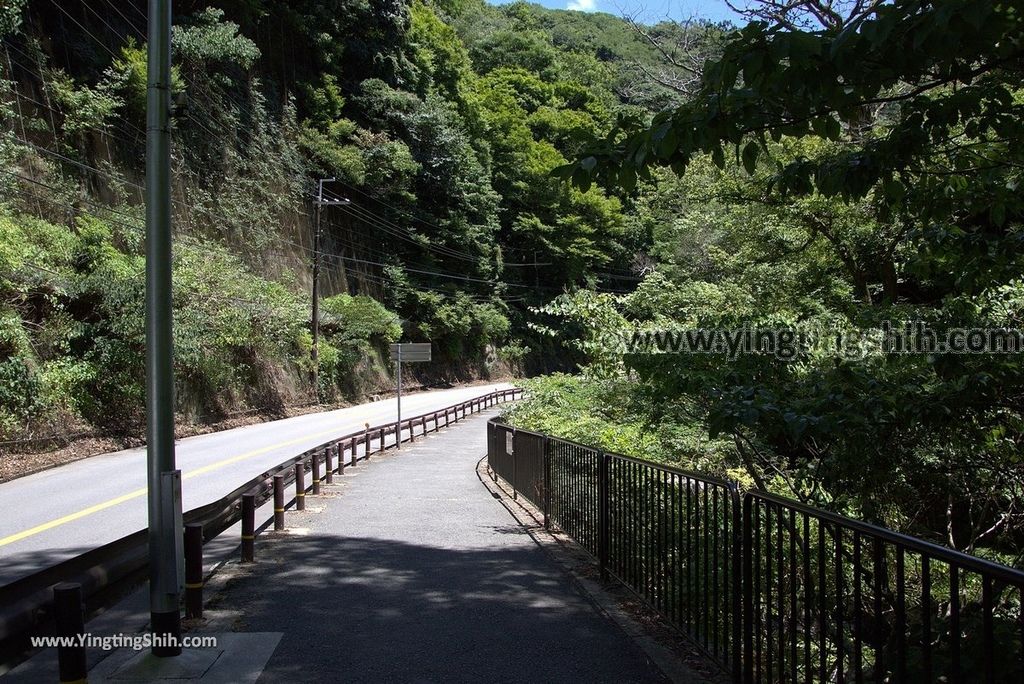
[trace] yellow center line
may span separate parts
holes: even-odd
[[[136,498],[143,496],[147,493],[147,488],[141,488],[70,514],[35,526],[0,539],[0,547],[16,542],[79,519]],[[188,479],[214,471],[228,465],[282,448],[331,434],[338,434],[338,429],[334,428],[285,441],[227,458],[187,472],[183,475],[183,479]]]

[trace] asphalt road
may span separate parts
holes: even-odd
[[[215,599],[218,607],[229,611],[236,631],[282,633],[281,642],[273,653],[259,682],[488,682],[581,682],[592,683],[663,682],[668,680],[618,626],[603,615],[480,482],[475,465],[486,452],[486,421],[493,409],[426,438],[399,453],[373,459],[367,466],[349,470],[319,497],[308,497],[307,511],[286,513],[288,529],[302,528],[302,534],[268,535],[257,541],[257,562],[229,581]]]
[[[0,584],[2,584],[146,527],[146,450],[142,448],[100,455],[0,484]],[[274,465],[328,439],[361,429],[364,423],[379,424],[396,419],[394,398],[337,410],[291,418],[178,440],[176,461],[183,476],[183,506],[186,511],[217,499]],[[510,386],[499,384],[417,393],[403,397],[402,410],[404,418],[426,413]]]

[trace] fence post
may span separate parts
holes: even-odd
[[[345,448],[344,443],[340,442],[336,446],[338,462],[337,472],[340,476],[345,474]]]
[[[285,511],[284,490],[285,488],[284,475],[279,474],[274,476],[273,481],[274,507],[274,527],[275,531],[283,531],[285,528]]]
[[[385,450],[385,428],[382,426],[379,430],[379,451],[383,453]]]
[[[598,484],[599,512],[598,529],[598,556],[601,580],[608,581],[608,564],[610,533],[609,516],[610,503],[609,499],[610,455],[600,450],[597,455],[599,459]]]
[[[312,465],[312,495],[319,495],[321,492],[321,486],[320,481],[321,477],[320,466],[320,455],[319,451],[314,451],[311,457]]]
[[[245,493],[242,498],[242,519],[241,542],[241,562],[254,562],[255,516],[255,494],[251,493]]]
[[[334,469],[333,464],[333,452],[336,447],[333,445],[329,445],[324,449],[325,461],[325,481],[328,485],[333,483],[333,473]]]
[[[350,446],[352,458],[350,464],[353,468],[357,466],[357,447],[356,438],[352,438],[350,441]]]
[[[753,667],[753,575],[752,553],[752,512],[753,498],[748,492],[743,498],[743,539],[742,543],[743,573],[742,599],[743,603],[743,651],[742,655],[743,667],[743,683],[748,684],[754,684]]]
[[[54,607],[56,626],[56,636],[61,637],[69,637],[77,639],[84,631],[84,612],[81,585],[76,583],[61,583],[54,586]],[[87,659],[85,646],[76,642],[73,646],[58,645],[58,660],[59,678],[61,682],[85,682],[87,675]]]
[[[743,534],[741,511],[742,506],[738,483],[730,480],[729,487],[731,502],[732,548],[731,555],[732,591],[733,633],[732,637],[733,681],[740,682],[742,675],[742,651],[743,647],[742,636],[742,613],[743,609],[742,588],[743,558],[742,554],[743,544],[742,540]]]
[[[424,415],[420,417],[421,431],[421,435],[425,436],[427,433],[426,420],[426,416]]]
[[[543,507],[544,525],[545,529],[550,529],[550,500],[551,486],[551,465],[549,445],[549,437],[545,435],[542,441],[543,473],[543,484],[544,488],[543,501]]]
[[[512,478],[513,500],[517,500],[517,489],[516,484],[518,480],[517,476],[518,464],[518,460],[516,456],[517,451],[516,446],[516,432],[515,428],[512,428],[512,442],[513,446],[511,455],[512,459]]]
[[[364,423],[365,429],[365,451],[364,456],[365,460],[369,460],[370,456],[371,437],[370,436],[369,423]]]
[[[196,523],[185,524],[184,535],[185,579],[185,618],[201,618],[203,613],[203,556],[202,549],[203,525]]]
[[[413,421],[410,419],[407,424],[410,435],[409,443],[415,442],[415,438],[413,426]]]
[[[305,510],[305,462],[300,462],[295,465],[295,486],[296,492],[295,496],[296,502],[296,510],[299,511]]]

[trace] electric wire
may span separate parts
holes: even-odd
[[[431,245],[426,236],[422,236],[423,242],[414,238],[416,234],[369,210],[354,203],[340,207],[353,217],[358,219],[387,234],[410,243],[419,248],[428,250],[447,258],[455,258],[479,264],[485,258],[481,255],[473,255],[441,245]],[[511,288],[556,290],[558,288],[542,288],[493,280],[488,280],[462,275],[411,267],[405,264],[391,264],[341,255],[321,254],[321,258],[359,263],[383,267],[390,266],[399,266],[410,272],[435,277]],[[17,137],[11,134],[14,139],[42,153],[113,180],[143,190],[142,186],[104,172],[97,168]],[[370,195],[343,181],[338,182],[375,202],[419,223],[443,231],[439,225],[424,220]],[[119,58],[107,45],[63,8],[55,0],[55,4],[60,11],[115,59]],[[144,33],[122,13],[109,0],[105,0],[128,24],[131,28],[145,38]],[[205,208],[184,204],[191,210],[224,219],[225,217]],[[214,139],[218,136],[190,113],[189,120],[210,134]],[[86,9],[95,15],[114,33],[119,33],[92,8],[86,5]],[[297,243],[283,239],[276,241],[291,244],[313,253],[313,250]],[[543,264],[536,263],[504,264],[509,266],[538,267]],[[128,4],[145,19],[145,15],[133,3]],[[328,190],[325,194],[335,199],[344,199]],[[47,185],[25,177],[18,176],[24,180],[42,185]],[[235,99],[234,103],[242,111],[245,107]],[[52,111],[59,111],[49,106],[36,103]],[[103,134],[114,136],[110,131],[97,131]],[[222,91],[221,95],[227,99],[234,99]],[[35,73],[44,85],[46,79]],[[209,116],[209,111],[201,106],[204,110]],[[19,62],[21,69],[26,67]],[[216,119],[210,115],[211,121]],[[26,54],[15,48],[21,54]],[[253,114],[251,108],[248,113]],[[358,248],[365,249],[365,245]],[[124,122],[131,126],[129,121]],[[142,131],[132,126],[137,131]]]

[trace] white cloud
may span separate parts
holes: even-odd
[[[596,0],[569,0],[566,9],[569,10],[589,12],[596,10]]]

